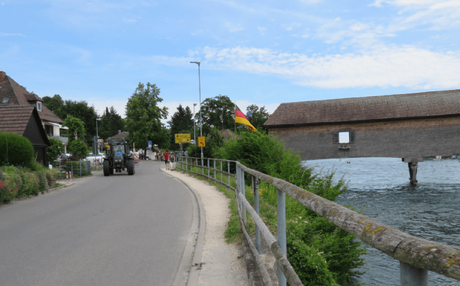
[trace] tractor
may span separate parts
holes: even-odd
[[[123,171],[127,168],[128,175],[134,175],[135,171],[134,164],[134,155],[129,152],[129,148],[127,143],[124,138],[113,138],[108,141],[105,149],[107,155],[104,159],[103,166],[103,172],[105,176],[113,175],[114,171],[119,172]]]

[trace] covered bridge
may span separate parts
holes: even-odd
[[[444,156],[449,156],[460,153],[460,90],[441,91],[341,99],[287,103],[281,104],[270,117],[264,125],[268,130],[269,134],[273,134],[285,141],[287,147],[299,152],[305,160],[333,158],[369,157],[393,157],[402,158],[404,162],[408,162],[412,184],[416,184],[417,162],[423,161],[423,157]]]

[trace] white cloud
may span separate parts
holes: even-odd
[[[456,75],[460,74],[460,52],[439,53],[425,49],[409,46],[392,46],[390,47],[380,47],[365,52],[329,55],[317,55],[309,56],[305,54],[295,53],[276,52],[268,49],[263,49],[239,47],[223,49],[208,48],[202,49],[203,56],[206,60],[206,67],[225,70],[235,70],[249,73],[274,75],[291,79],[295,84],[319,88],[333,88],[400,87],[429,89],[438,88],[460,88],[460,78]]]

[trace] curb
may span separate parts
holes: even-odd
[[[161,171],[172,178],[177,180],[184,184],[190,191],[196,202],[196,208],[193,209],[193,217],[191,230],[191,234],[187,242],[173,285],[176,286],[188,285],[192,286],[199,285],[198,280],[201,267],[201,260],[204,242],[206,225],[204,208],[199,195],[192,187],[182,180],[167,173],[164,168],[160,167]]]

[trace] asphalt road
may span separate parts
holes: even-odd
[[[69,285],[172,285],[191,230],[192,212],[195,202],[189,190],[180,182],[168,176],[159,170],[165,163],[151,161],[136,163],[136,174],[129,177],[126,171],[105,178],[101,172],[93,173],[92,177],[76,179],[74,185],[26,200],[14,202],[0,207],[0,285],[32,285],[36,286]]]

